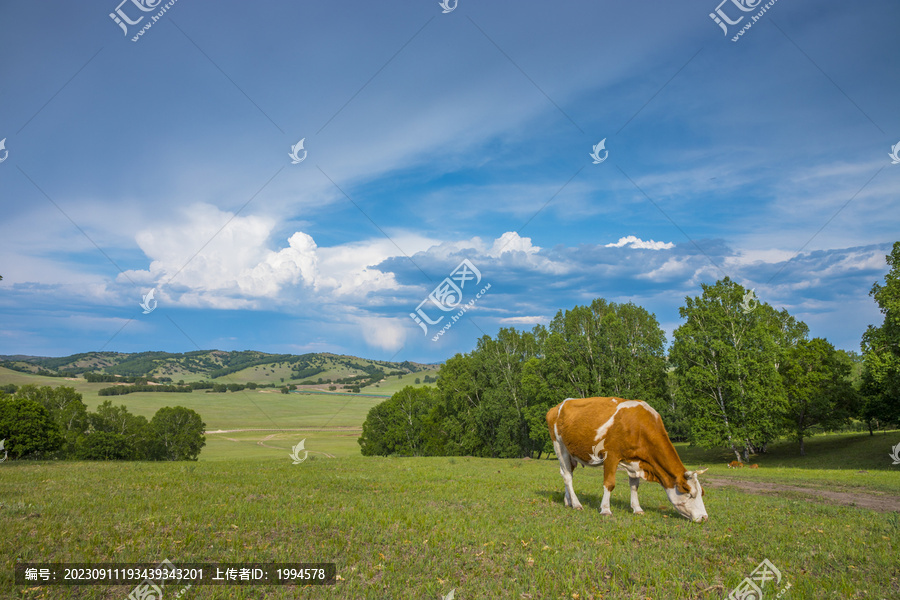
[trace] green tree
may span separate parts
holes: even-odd
[[[538,460],[544,452],[548,455],[554,450],[546,422],[546,415],[550,408],[559,403],[558,398],[551,392],[547,383],[547,375],[543,372],[544,366],[544,361],[537,357],[533,357],[526,361],[522,368],[521,382],[523,392],[532,402],[525,408],[524,413],[532,448],[537,452]]]
[[[852,362],[849,356],[837,350],[828,342],[820,337],[808,341],[802,340],[795,346],[789,349],[779,367],[787,399],[785,416],[786,428],[798,442],[801,456],[805,455],[804,439],[810,435],[810,429],[817,426],[830,431],[846,423],[856,408],[855,392],[848,378],[851,371]]]
[[[205,444],[205,426],[199,414],[192,410],[181,406],[160,408],[150,421],[149,425],[152,443],[151,450],[151,456],[156,459],[173,461],[178,460],[196,460],[202,448]]]
[[[0,393],[0,440],[5,440],[4,448],[12,458],[47,455],[60,449],[66,440],[47,408],[33,399]]]
[[[666,387],[665,336],[654,315],[632,303],[623,304],[609,303],[603,299],[596,299],[588,306],[578,306],[564,312],[559,311],[548,327],[548,333],[541,344],[548,364],[545,371],[550,389],[556,393],[559,401],[568,397],[614,396],[647,401],[654,406],[665,398]]]
[[[83,460],[130,460],[136,457],[136,450],[132,440],[122,434],[100,431],[96,431],[83,436],[79,444],[76,456]]]
[[[876,282],[870,291],[884,317],[881,327],[869,326],[863,336],[861,346],[863,357],[862,390],[864,397],[860,416],[867,422],[871,435],[875,425],[879,423],[900,423],[900,241],[894,243],[892,252],[885,257],[890,269],[886,275],[884,285]]]
[[[123,438],[122,447],[130,449],[130,454],[124,450],[120,453],[130,459],[154,459],[153,438],[148,421],[145,417],[131,414],[124,405],[115,406],[107,399],[98,406],[96,412],[89,413],[89,421],[93,432],[113,434]],[[109,446],[108,440],[102,444],[97,440],[92,440],[88,446],[99,445],[104,448]],[[81,438],[81,442],[88,442],[93,433]],[[77,455],[84,458],[86,450],[79,449]]]
[[[382,403],[375,406],[370,410],[364,423],[362,435],[358,440],[362,454],[366,456],[398,454],[408,456],[417,456],[425,454],[426,436],[426,421],[438,399],[436,391],[429,387],[417,388],[407,386]]]
[[[60,386],[55,388],[48,386],[37,386],[30,384],[18,389],[16,393],[17,397],[30,399],[39,403],[48,410],[52,418],[57,424],[64,438],[64,442],[60,449],[64,456],[74,456],[79,439],[87,430],[89,422],[87,408],[82,399],[82,395],[72,387]]]
[[[533,334],[512,329],[501,329],[495,340],[486,335],[479,339],[476,349],[465,355],[457,355],[446,362],[441,368],[438,386],[441,393],[441,403],[433,420],[439,427],[444,444],[442,453],[453,455],[472,455],[490,457],[513,457],[530,456],[533,450],[533,443],[529,435],[528,408],[534,401],[523,388],[521,381],[523,364],[540,353],[537,340]]]
[[[768,442],[776,438],[782,428],[787,407],[778,367],[787,348],[806,336],[807,327],[784,311],[776,311],[767,304],[759,304],[748,311],[747,290],[727,277],[714,285],[702,284],[703,294],[698,297],[687,297],[679,312],[686,322],[675,330],[670,359],[675,368],[677,382],[674,388],[675,400],[690,418],[690,441],[706,447],[727,446],[740,459],[747,461],[751,452],[764,451]]]

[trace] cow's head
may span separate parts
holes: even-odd
[[[705,469],[700,471],[687,471],[677,478],[675,488],[666,488],[666,492],[675,509],[683,516],[695,522],[707,521],[708,517],[702,498],[703,492],[698,476],[706,471]]]

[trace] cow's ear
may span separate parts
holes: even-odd
[[[679,490],[683,493],[688,494],[692,494],[693,492],[688,484],[689,475],[685,472],[684,476],[677,478],[677,486]]]

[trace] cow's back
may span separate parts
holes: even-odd
[[[596,397],[594,398],[576,398],[568,399],[548,411],[547,420],[550,431],[551,439],[559,439],[564,443],[570,454],[586,461],[591,453],[599,429],[608,423],[615,414],[619,403],[625,401],[617,398]]]
[[[609,450],[611,441],[615,439],[619,457],[628,458],[647,442],[647,436],[654,437],[658,429],[665,436],[657,413],[644,402],[613,397],[595,397],[591,398],[568,399],[548,411],[547,418],[551,439],[557,439],[564,444],[570,454],[586,463],[597,463],[591,458],[597,456],[597,450]]]

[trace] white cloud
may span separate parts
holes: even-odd
[[[615,243],[606,244],[605,247],[622,247],[627,246],[634,249],[648,249],[653,250],[670,249],[674,247],[674,243],[657,242],[653,240],[645,241],[632,235],[622,237]]]
[[[171,281],[175,286],[204,291],[225,290],[235,287],[236,280],[246,270],[251,270],[265,258],[266,250],[264,245],[274,225],[274,220],[255,216],[236,216],[211,205],[198,203],[183,210],[178,224],[159,226],[141,231],[135,236],[140,249],[152,260],[148,270],[126,272],[133,280],[148,283],[167,283]]]
[[[505,232],[501,237],[496,239],[491,249],[487,252],[488,256],[497,257],[504,253],[511,252],[524,252],[527,254],[535,254],[542,249],[537,246],[533,246],[531,238],[523,238],[519,236],[517,232]]]
[[[542,324],[546,325],[551,321],[550,317],[544,316],[521,316],[519,317],[510,317],[498,319],[498,323],[502,325],[531,325]]]
[[[241,291],[254,296],[263,296],[274,297],[285,284],[295,285],[301,281],[309,285],[315,286],[318,274],[317,268],[318,258],[316,253],[317,247],[312,237],[302,232],[296,232],[288,239],[289,247],[276,252],[269,252],[264,260],[251,269],[246,270],[240,274],[237,281]]]
[[[184,210],[178,223],[147,228],[136,235],[137,243],[151,261],[148,269],[128,271],[118,277],[120,283],[130,280],[146,286],[158,286],[160,302],[191,306],[229,309],[259,308],[259,301],[296,301],[297,294],[285,295],[285,289],[299,287],[308,290],[307,300],[321,303],[337,297],[343,302],[359,302],[375,293],[401,289],[393,273],[381,271],[373,267],[389,258],[425,251],[435,246],[436,241],[416,233],[396,232],[389,239],[380,237],[322,249],[308,233],[296,231],[287,239],[287,247],[268,249],[275,220],[258,216],[237,216],[207,204],[196,204]]]
[[[371,346],[392,352],[402,348],[406,340],[408,323],[399,319],[366,316],[358,320],[365,342]]]

